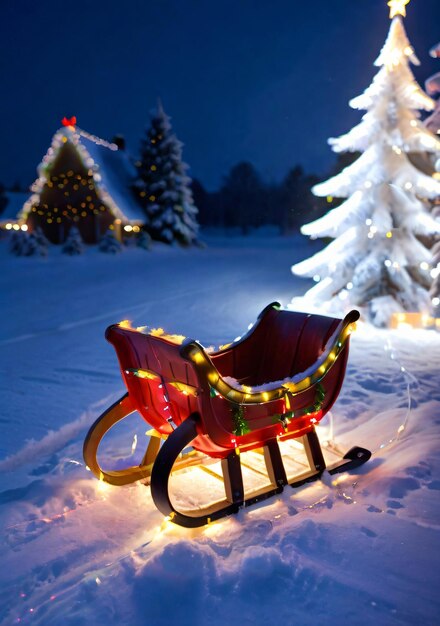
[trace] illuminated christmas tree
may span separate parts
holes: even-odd
[[[431,286],[430,293],[432,300],[433,311],[436,317],[440,317],[440,239],[436,241],[432,251],[432,258],[431,262],[432,266],[431,274],[433,281]],[[435,110],[425,121],[426,126],[434,133],[440,134],[440,97],[438,97]],[[426,82],[426,89],[430,95],[440,95],[440,72],[429,78]],[[435,206],[433,210],[433,214],[440,223],[440,195],[436,200]],[[435,58],[440,58],[440,42],[430,50],[430,55]],[[440,153],[438,152],[435,164],[435,168],[437,172],[436,177],[440,180]]]
[[[197,241],[198,225],[196,219],[198,211],[194,204],[190,187],[191,180],[186,174],[188,167],[182,160],[182,144],[172,132],[171,124],[160,103],[156,112],[152,115],[151,124],[146,137],[141,143],[141,152],[140,159],[137,164],[139,177],[134,184],[147,217],[146,227],[153,239],[170,243],[175,241],[184,245],[191,245]]]
[[[437,100],[435,110],[425,121],[426,126],[434,133],[440,134],[440,96]],[[427,92],[432,96],[439,95],[440,93],[440,71],[427,80],[425,84]],[[430,50],[430,55],[434,58],[440,58],[440,43],[439,43]],[[440,163],[438,169],[440,172]]]
[[[292,267],[294,274],[313,277],[317,284],[305,294],[305,304],[341,313],[346,308],[358,307],[376,326],[388,325],[393,314],[406,311],[424,311],[430,308],[430,250],[418,239],[440,233],[440,226],[429,213],[430,201],[440,194],[440,181],[421,172],[411,161],[412,155],[418,153],[434,153],[440,149],[440,142],[420,121],[419,109],[432,110],[434,103],[417,84],[408,64],[419,63],[408,40],[402,20],[408,0],[389,0],[392,20],[388,36],[375,65],[381,68],[364,93],[350,102],[352,108],[366,110],[361,122],[345,135],[329,141],[335,152],[360,152],[361,156],[337,175],[313,188],[315,195],[347,199],[321,218],[302,227],[301,232],[314,238],[329,237],[334,239],[325,249]]]

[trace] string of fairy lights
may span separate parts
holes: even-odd
[[[92,170],[88,170],[87,174],[74,173],[73,169],[68,171],[50,175],[40,195],[40,202],[31,208],[31,212],[36,214],[48,224],[56,223],[60,224],[65,218],[76,222],[83,218],[88,218],[93,215],[97,215],[108,210],[102,202],[96,192]]]

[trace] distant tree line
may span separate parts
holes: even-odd
[[[301,165],[294,166],[279,183],[266,183],[251,162],[241,162],[231,168],[218,190],[211,192],[205,189],[202,183],[196,179],[192,179],[191,186],[194,203],[198,210],[197,220],[202,227],[216,227],[239,230],[244,235],[259,227],[269,225],[277,226],[282,234],[291,234],[297,232],[303,224],[317,219],[340,202],[337,198],[322,198],[314,196],[311,190],[314,185],[323,179],[339,172],[357,158],[358,154],[344,153],[339,155],[330,171],[323,176],[305,173]],[[7,188],[0,184],[0,215],[8,202],[4,191],[20,192],[28,190],[17,183]]]
[[[264,225],[273,225],[278,226],[282,234],[296,233],[303,224],[318,218],[335,205],[333,198],[319,198],[312,195],[311,188],[322,179],[314,174],[307,174],[300,165],[294,166],[280,183],[266,183],[252,164],[248,162],[241,162],[231,168],[219,189],[213,192],[207,191],[198,179],[193,179],[192,188],[195,205],[199,208],[198,221],[202,226],[240,229],[243,234],[247,234],[252,230]],[[353,160],[354,155],[339,155],[338,161],[332,170],[339,171]]]

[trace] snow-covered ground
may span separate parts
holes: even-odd
[[[202,529],[190,531],[165,522],[152,503],[148,487],[138,485],[121,488],[107,486],[93,478],[82,463],[82,440],[95,417],[124,391],[114,351],[104,340],[105,326],[123,319],[196,338],[206,345],[225,343],[243,332],[266,304],[276,299],[285,304],[306,290],[306,282],[292,276],[289,265],[313,253],[305,239],[208,237],[208,248],[185,250],[156,245],[151,253],[133,249],[112,257],[90,249],[84,256],[70,258],[52,250],[48,259],[16,258],[7,254],[5,242],[0,240],[0,388],[1,392],[0,485],[0,625],[20,623],[50,626],[128,625],[133,626],[251,624],[333,625],[338,623],[438,625],[440,618],[440,503],[440,389],[438,383],[440,335],[432,331],[380,331],[361,325],[352,338],[348,371],[341,396],[321,429],[322,440],[331,439],[343,450],[356,443],[374,450],[373,458],[359,472],[285,491],[281,496]],[[135,414],[110,435],[103,451],[106,461],[143,454],[146,425]],[[135,433],[139,444],[131,454]]]

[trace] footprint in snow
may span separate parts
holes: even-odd
[[[360,529],[363,533],[369,537],[374,538],[372,537],[377,537],[377,533],[371,530],[366,527],[362,526]]]
[[[428,483],[427,484],[428,489],[433,490],[440,490],[440,482],[439,480],[435,480]]]
[[[400,499],[405,497],[409,491],[415,491],[421,488],[420,481],[412,477],[404,478],[396,477],[392,479],[389,491],[389,497],[394,498]]]
[[[431,475],[431,471],[429,466],[425,466],[420,463],[419,465],[415,466],[411,466],[405,469],[405,473],[414,478],[419,479],[429,479]]]
[[[367,509],[368,512],[379,513],[383,512],[381,511],[383,510],[373,505],[370,505]]]
[[[398,509],[405,508],[405,506],[400,502],[396,500],[388,500],[387,502],[387,506],[391,509],[397,510]]]
[[[288,513],[289,516],[293,516],[298,514],[298,510],[294,507],[295,506],[289,505],[287,509]]]

